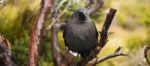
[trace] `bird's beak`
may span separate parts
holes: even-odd
[[[79,15],[79,19],[82,20],[86,20],[86,13],[84,12],[80,12]]]

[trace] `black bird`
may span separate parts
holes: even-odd
[[[82,55],[80,56],[84,58],[90,55],[97,45],[98,41],[98,33],[94,23],[90,18],[90,16],[88,14],[86,9],[82,8],[78,9],[73,13],[73,14],[69,20],[68,20],[64,29],[63,38],[64,36],[65,44],[68,48],[70,50],[74,52],[76,52],[80,54]]]

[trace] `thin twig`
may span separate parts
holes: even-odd
[[[93,64],[92,66],[93,66],[106,60],[112,58],[119,56],[127,56],[129,54],[125,54],[121,52],[121,47],[118,47],[115,52],[102,58],[97,59]]]
[[[150,51],[150,44],[148,47],[147,45],[144,49],[144,56],[146,60],[146,61],[150,66],[150,60],[148,58],[148,54],[147,53],[149,49]]]
[[[88,0],[87,2],[89,3],[85,6],[87,9],[88,10],[91,8],[94,3],[94,0]]]
[[[92,8],[91,4],[92,6],[92,3],[89,4],[89,7],[87,7],[88,11],[88,14],[91,15],[97,11],[97,10],[103,6],[104,2],[103,0],[93,0],[95,1],[90,0],[90,2],[92,2],[96,1],[94,6]]]

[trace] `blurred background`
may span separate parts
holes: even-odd
[[[101,8],[95,13],[91,16],[91,17],[96,24],[98,31],[101,31],[101,28],[103,24],[107,14],[110,8],[114,8],[118,10],[112,24],[110,28],[110,32],[114,32],[109,36],[108,42],[101,52],[98,56],[99,57],[103,57],[109,54],[114,52],[116,48],[120,47],[119,46],[123,47],[122,51],[129,54],[129,56],[123,57],[117,57],[110,59],[98,64],[97,66],[148,66],[143,56],[143,49],[146,45],[150,44],[150,0],[104,0],[104,4],[102,8]],[[2,34],[10,41],[11,45],[12,52],[18,66],[22,66],[26,63],[27,57],[28,47],[31,30],[32,25],[38,13],[38,12],[40,5],[40,1],[42,0],[4,0],[4,4],[0,7],[0,34]],[[42,38],[42,50],[41,48],[42,54],[41,52],[40,66],[53,66],[51,53],[49,33],[47,35]],[[71,5],[65,13],[65,14],[61,19],[60,21],[63,22],[69,18],[73,11],[78,8],[83,7],[87,4],[86,0],[72,0]],[[59,35],[59,43],[60,49],[65,50],[64,45],[64,43],[62,35],[62,31],[60,31],[58,35]],[[60,12],[64,9],[65,9],[67,3],[63,3],[62,5],[58,3],[59,12]],[[51,22],[51,14],[49,14],[47,19],[46,22],[45,27],[47,27]],[[61,3],[62,0],[57,0]],[[150,50],[149,52],[149,59],[150,57]],[[67,1],[68,0],[63,0],[65,1]]]

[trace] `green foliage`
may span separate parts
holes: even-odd
[[[14,41],[14,46],[13,44],[12,50],[13,56],[17,64],[21,66],[25,66],[24,65],[26,62],[28,54],[27,55],[28,50],[28,46],[29,42],[28,44],[29,38],[29,36],[25,35],[27,36],[22,37],[19,39],[15,38],[18,39]],[[18,62],[18,60],[19,60],[19,61]]]
[[[0,24],[1,28],[0,29],[0,33],[4,35],[10,42],[12,47],[11,46],[13,56],[15,60],[18,65],[19,66],[24,66],[25,62],[26,64],[27,57],[28,53],[27,55],[28,49],[29,39],[30,35],[29,35],[32,23],[34,18],[36,14],[34,13],[36,10],[36,8],[33,12],[32,9],[34,8],[30,8],[29,4],[29,0],[22,0],[18,1],[8,1],[8,4],[2,7],[4,8],[0,9]]]
[[[136,49],[142,47],[143,43],[143,39],[139,36],[134,36],[130,38],[127,40],[127,47],[131,50],[138,50]]]
[[[40,58],[41,56],[40,61],[40,66],[46,66],[44,65],[48,66],[46,65],[52,65],[52,61],[51,58],[52,60],[51,50],[50,46],[51,48],[50,41],[50,37],[49,36],[47,37],[42,38],[41,46],[40,50],[41,48],[40,55],[41,53]],[[51,62],[51,63],[50,64],[50,62]]]
[[[150,11],[149,13],[150,9],[149,2],[134,1],[128,1],[128,4],[124,3],[126,1],[124,0],[122,2],[121,0],[119,12],[117,18],[120,23],[123,27],[126,26],[127,27],[131,27],[131,29],[133,25],[134,27],[134,28],[140,25],[140,26],[144,26],[149,27],[148,25],[150,25],[150,19],[149,21],[150,15]],[[143,0],[145,1],[147,0]]]
[[[145,39],[146,43],[146,44],[150,44],[150,30],[148,30],[146,40]]]

